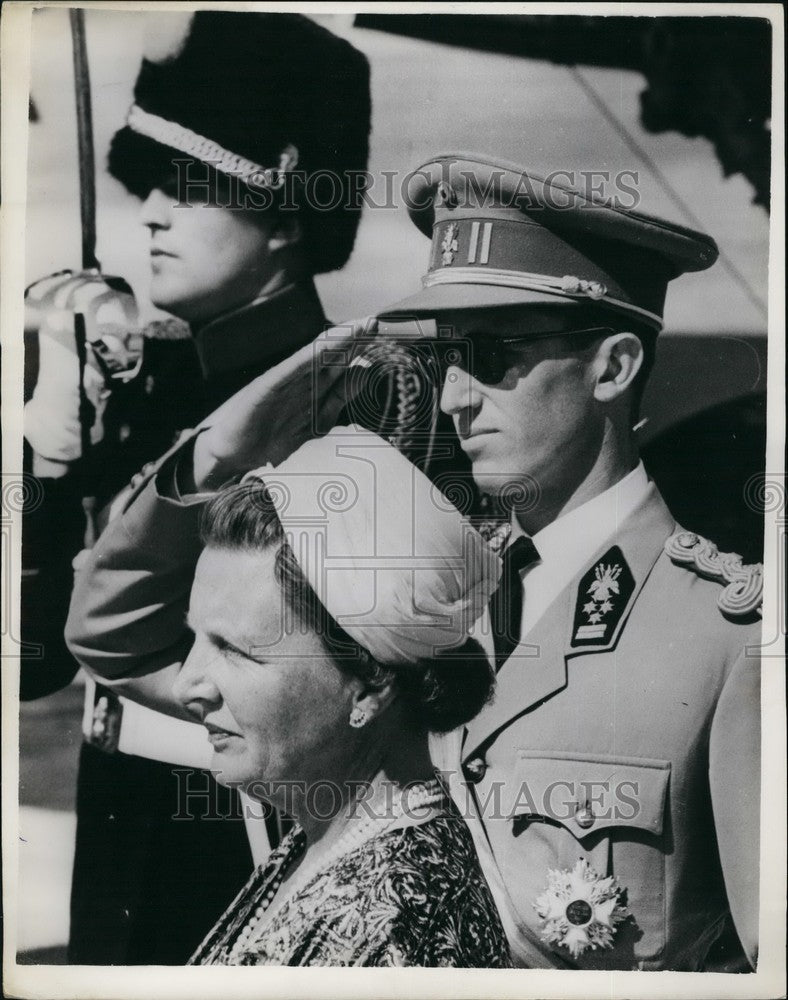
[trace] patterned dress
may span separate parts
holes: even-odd
[[[261,937],[233,957],[230,953],[238,935],[280,871],[303,851],[304,835],[298,826],[290,831],[265,864],[260,866],[196,951],[188,964],[322,966],[425,966],[471,968],[503,968],[512,966],[507,944],[495,905],[478,863],[470,833],[460,815],[450,809],[420,825],[394,830],[369,840],[322,871],[283,904],[263,930]]]

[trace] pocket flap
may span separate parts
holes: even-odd
[[[529,814],[537,821],[557,822],[571,831],[576,838],[582,839],[603,829],[613,827],[637,828],[658,835],[662,833],[667,790],[671,766],[669,761],[654,759],[544,751],[520,750],[517,779],[507,798],[511,816],[526,819]]]

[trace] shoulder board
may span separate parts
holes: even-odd
[[[190,327],[186,322],[176,318],[171,318],[164,320],[155,320],[148,323],[144,328],[142,332],[144,338],[155,340],[188,340],[191,336]]]
[[[744,617],[754,613],[761,614],[762,602],[763,574],[762,564],[744,564],[739,554],[719,552],[714,543],[691,531],[679,530],[666,540],[664,551],[673,562],[695,571],[698,575],[725,585],[718,598],[718,607],[724,615],[731,617]]]

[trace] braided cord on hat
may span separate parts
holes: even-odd
[[[604,284],[567,275],[562,277],[497,268],[447,267],[429,273],[421,279],[424,287],[447,284],[478,284],[511,287],[580,299],[587,298],[613,306],[634,314],[661,330],[663,326],[662,318],[657,314],[630,303],[610,296]]]
[[[294,169],[298,162],[298,149],[292,145],[287,145],[280,155],[280,162],[277,168],[266,167],[230,151],[210,139],[179,124],[148,112],[136,105],[131,106],[126,122],[134,132],[190,155],[227,175],[254,178],[254,184],[259,187],[280,188],[284,183],[284,173]]]

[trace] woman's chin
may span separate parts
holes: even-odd
[[[242,747],[223,745],[213,745],[213,751],[209,767],[216,781],[225,787],[245,789],[246,785],[251,784],[260,776],[255,772],[251,772]]]

